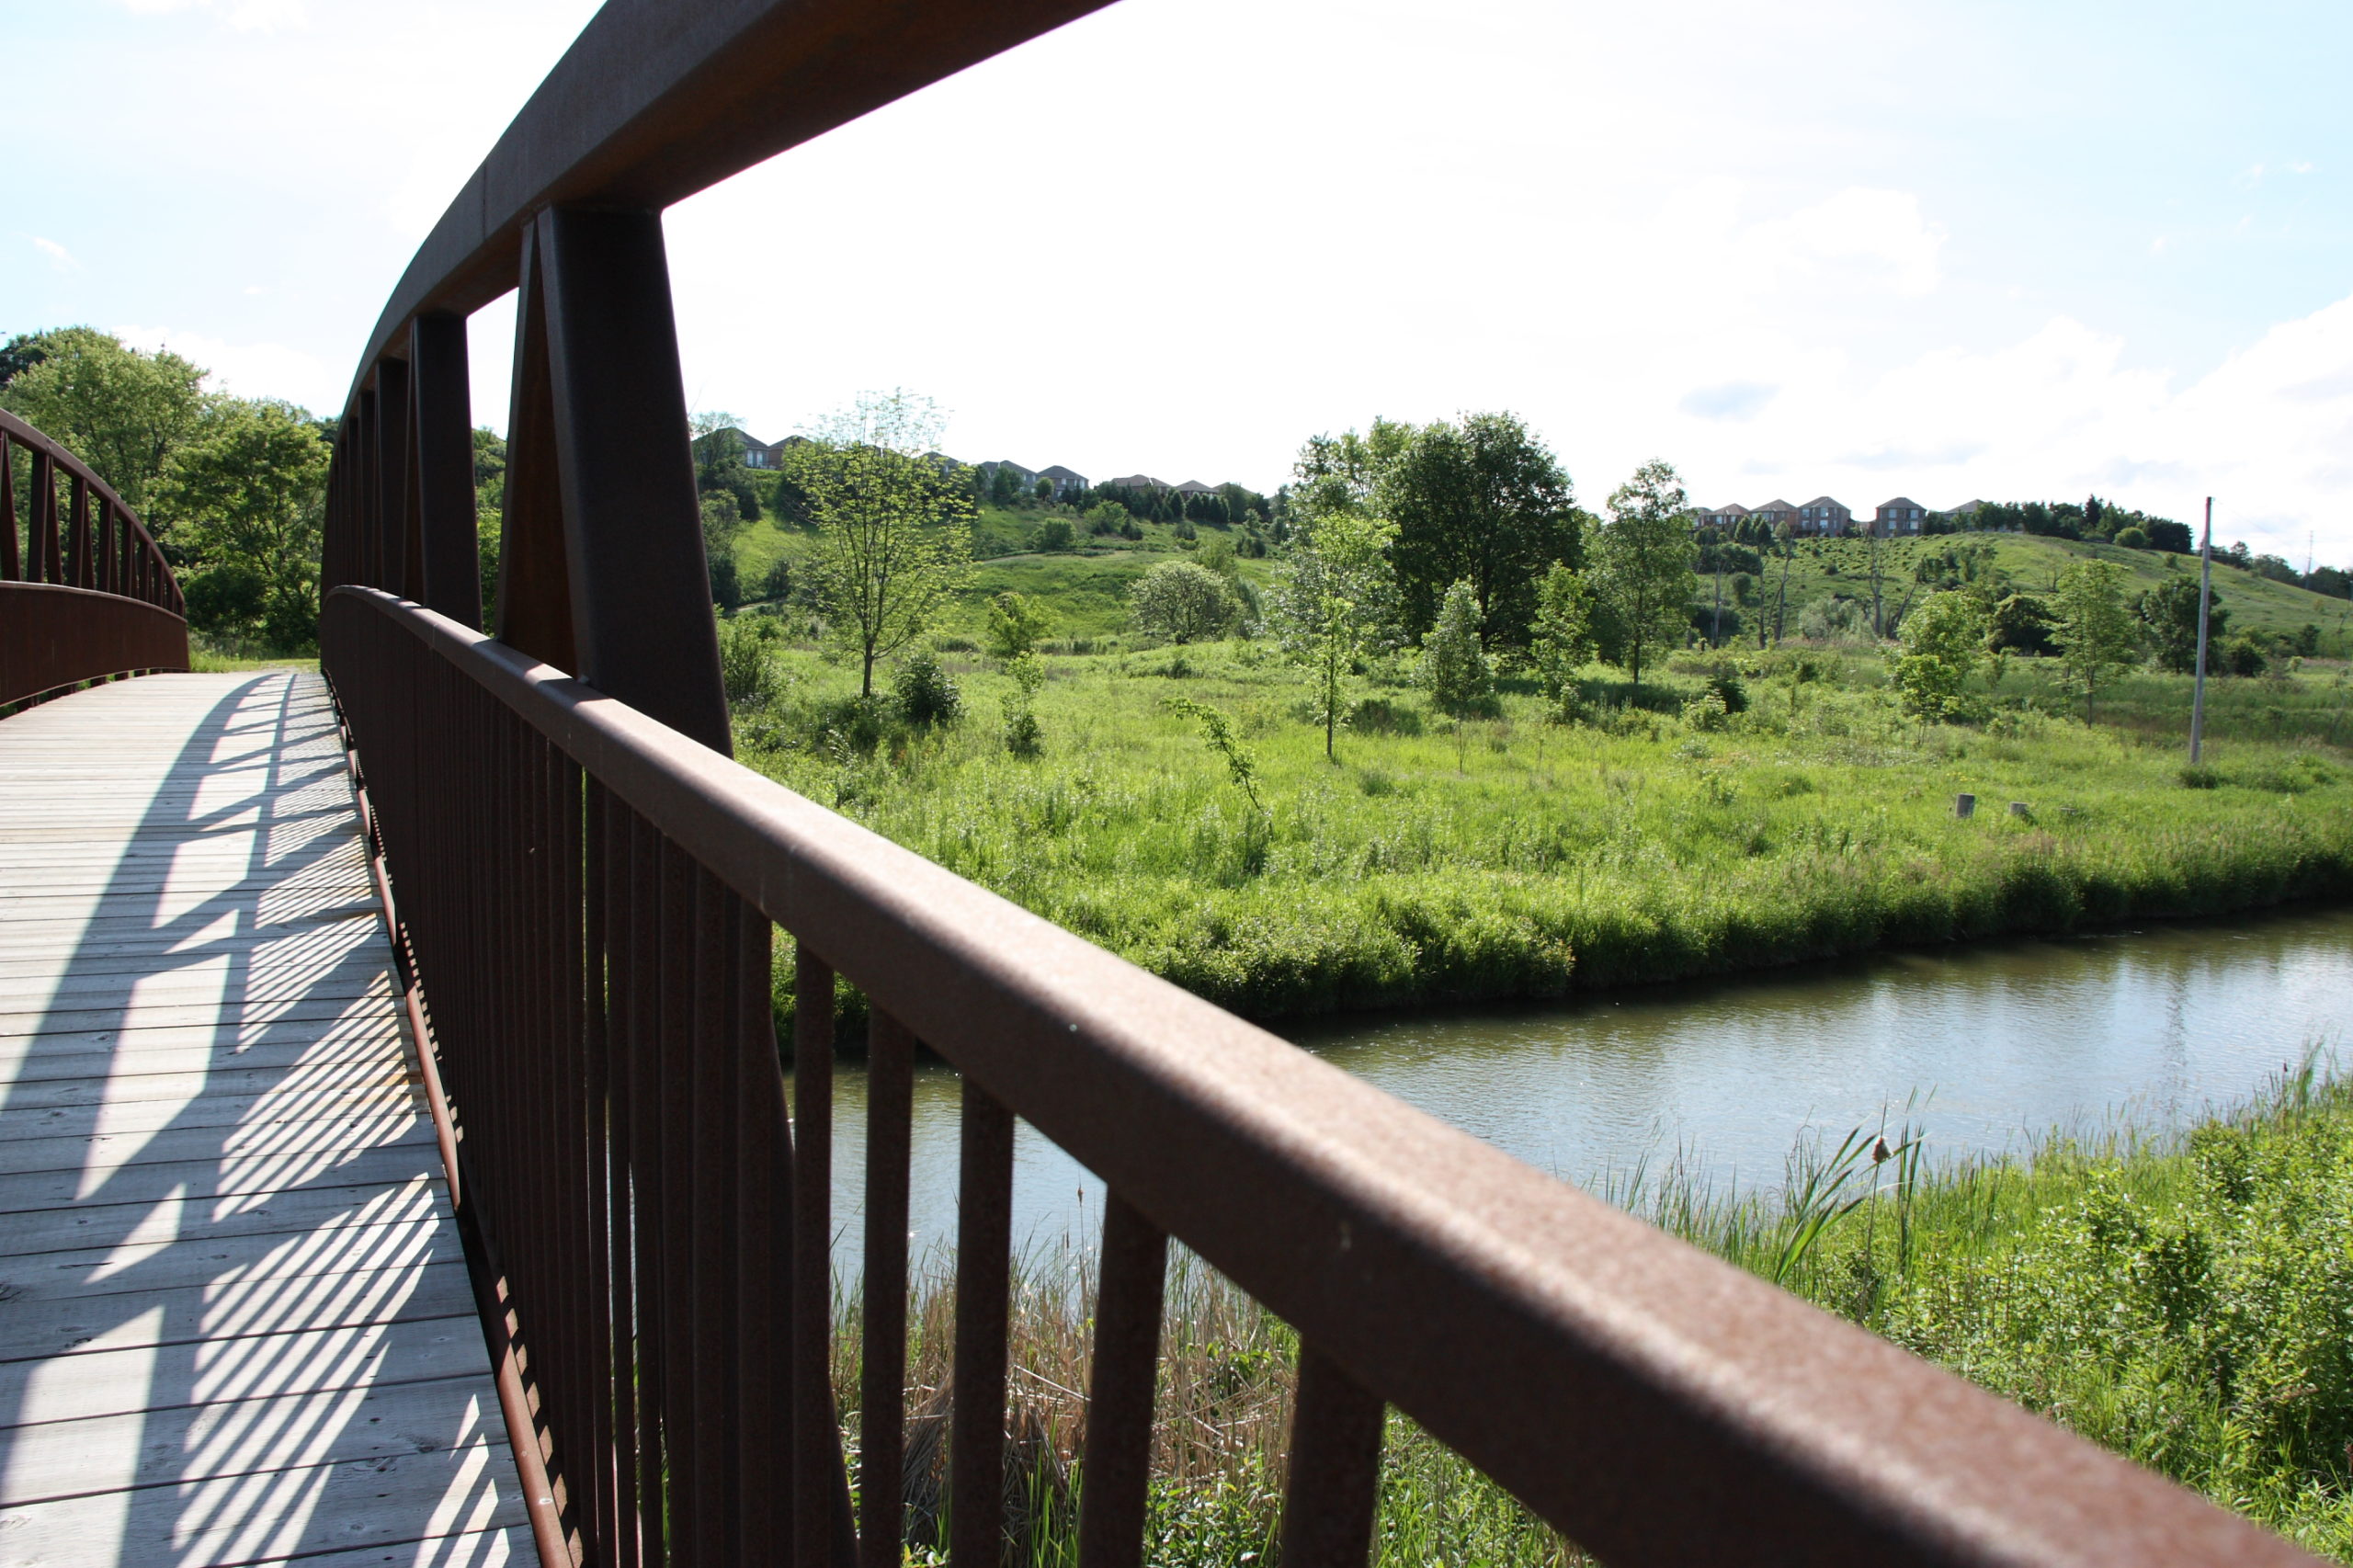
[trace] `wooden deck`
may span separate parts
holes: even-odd
[[[0,1564],[410,1564],[456,1568],[534,1559],[429,1120],[391,979],[391,960],[325,688],[316,675],[160,676],[102,686],[0,722]]]

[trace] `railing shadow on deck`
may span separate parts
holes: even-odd
[[[1012,1126],[1021,1117],[1107,1183],[1077,1558],[1087,1568],[1140,1563],[1163,1279],[1173,1237],[1295,1326],[1302,1339],[1280,1542],[1285,1568],[1359,1568],[1370,1545],[1384,1405],[1394,1405],[1608,1562],[2233,1563],[2308,1562],[2290,1545],[1430,1119],[731,762],[660,217],[665,205],[1093,8],[1097,0],[611,0],[583,32],[449,207],[390,298],[354,376],[331,476],[322,658],[353,738],[464,1149],[464,1188],[500,1258],[564,1507],[541,1564],[900,1563],[909,1057],[920,1040],[963,1074],[949,1551],[952,1568],[995,1568],[1000,1561]],[[850,979],[871,1002],[858,1517],[852,1518],[830,1385],[830,1014],[799,1010],[790,1125],[768,1010],[772,928],[796,938],[801,998]],[[481,634],[464,316],[513,290],[517,325],[494,639]]]
[[[513,1484],[498,1476],[499,1413],[482,1408],[445,1431],[448,1399],[418,1400],[417,1380],[465,1378],[488,1393],[469,1290],[419,1287],[464,1268],[452,1225],[434,1218],[437,1156],[392,1020],[382,926],[368,886],[335,719],[316,693],[300,703],[291,677],[248,677],[213,706],[167,770],[143,792],[95,779],[85,799],[90,815],[135,811],[103,892],[88,902],[32,892],[0,914],[0,965],[57,977],[45,1002],[11,998],[21,1044],[0,1066],[0,1265],[16,1294],[0,1312],[0,1525],[79,1561],[241,1562],[387,1543],[370,1534],[396,1515],[448,1536],[415,1551],[419,1562],[472,1562],[490,1540],[449,1527],[517,1523]],[[9,722],[8,741],[115,694],[109,688]],[[63,863],[101,850],[71,844],[17,855]]]

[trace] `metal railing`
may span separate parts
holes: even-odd
[[[67,449],[16,416],[0,411],[0,710],[89,681],[157,670],[186,670],[189,661],[185,607],[175,575],[142,521],[119,495]]]
[[[498,1334],[518,1334],[532,1404],[512,1425],[560,1482],[539,1543],[545,1563],[900,1562],[912,1051],[920,1040],[963,1076],[949,1469],[951,1563],[993,1568],[1002,1554],[1012,1131],[1023,1118],[1106,1182],[1077,1554],[1088,1568],[1140,1563],[1166,1251],[1179,1241],[1297,1328],[1301,1346],[1280,1536],[1285,1565],[1362,1564],[1371,1541],[1384,1406],[1401,1410],[1608,1562],[2240,1563],[2308,1562],[2286,1542],[1484,1145],[730,761],[659,221],[660,205],[1090,7],[1086,4],[615,1],[584,31],[426,243],[376,330],[342,423],[331,500],[322,653],[350,732],[461,1142],[462,1205],[495,1253]],[[770,939],[779,926],[796,939],[799,997],[827,997],[839,973],[870,1000],[857,1512],[828,1378],[833,1033],[828,1007],[798,1008],[790,1115],[770,1022]],[[496,637],[479,631],[462,312],[519,290]]]

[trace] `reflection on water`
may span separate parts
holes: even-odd
[[[1881,957],[1735,983],[1661,987],[1560,1004],[1304,1021],[1286,1032],[1343,1068],[1541,1168],[1586,1183],[1678,1145],[1695,1153],[1718,1183],[1776,1186],[1793,1140],[1807,1127],[1840,1133],[1921,1095],[1932,1156],[2020,1149],[2052,1127],[2094,1128],[2120,1116],[2146,1127],[2175,1126],[2211,1104],[2239,1099],[2313,1045],[2336,1041],[2353,1020],[2353,911],[2328,911],[2215,925],[2156,926],[2123,934]],[[953,1243],[958,1096],[954,1074],[935,1064],[917,1073],[911,1222],[916,1252]],[[1063,1235],[1090,1244],[1099,1218],[1100,1185],[1024,1124],[1017,1149],[1015,1236],[1039,1245]],[[865,1109],[863,1076],[851,1067],[836,1085],[836,1261],[856,1271]]]

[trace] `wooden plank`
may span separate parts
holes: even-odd
[[[341,1096],[322,1103],[313,1100],[311,1115],[202,1126],[28,1137],[0,1137],[0,1176],[117,1172],[148,1165],[220,1164],[225,1160],[334,1151],[349,1157],[363,1151],[429,1144],[435,1141],[431,1123],[414,1102],[395,1099],[358,1106]],[[415,1164],[422,1169],[431,1163],[419,1157]]]
[[[463,1527],[517,1526],[526,1519],[505,1444],[481,1437],[460,1449],[193,1483],[179,1487],[120,1489],[58,1502],[27,1504],[0,1510],[0,1568],[54,1568],[61,1563],[200,1563],[219,1568],[315,1558],[323,1551],[412,1542],[460,1532],[449,1528],[431,1533],[419,1527],[443,1517]]]
[[[438,1200],[438,1182],[419,1174],[399,1181],[369,1184],[323,1185],[271,1195],[267,1200],[216,1216],[199,1213],[200,1228],[191,1226],[189,1235],[199,1245],[220,1246],[247,1236],[274,1236],[295,1231],[377,1224],[435,1215]],[[55,1252],[108,1247],[131,1250],[153,1239],[179,1237],[172,1212],[189,1206],[186,1196],[164,1195],[136,1201],[85,1204],[20,1214],[0,1214],[0,1256],[19,1259]]]
[[[75,1074],[51,1080],[20,1078],[7,1088],[0,1125],[13,1119],[50,1125],[49,1118],[105,1103],[116,1116],[134,1115],[141,1102],[164,1100],[186,1106],[187,1125],[201,1125],[199,1117],[243,1117],[242,1105],[258,1106],[277,1096],[300,1099],[315,1084],[320,1093],[414,1094],[418,1079],[407,1061],[383,1062],[381,1051],[370,1051],[342,1062],[299,1062],[293,1075],[279,1068],[238,1067],[149,1072],[150,1063],[137,1058],[117,1059],[108,1074]]]
[[[383,1382],[430,1381],[472,1375],[490,1392],[481,1320],[469,1310],[464,1314],[218,1340],[188,1347],[170,1358],[148,1346],[84,1350],[45,1359],[0,1363],[0,1415],[36,1415],[35,1422],[9,1421],[10,1426],[200,1405],[223,1400],[337,1392]],[[58,1370],[33,1386],[44,1368]]]
[[[353,1112],[427,1114],[411,1078],[388,1064],[366,1059],[343,1069],[290,1076],[274,1073],[250,1093],[222,1092],[199,1074],[114,1076],[106,1081],[44,1082],[13,1087],[0,1114],[0,1143],[20,1139],[156,1132],[168,1129],[219,1128],[327,1119]]]
[[[84,1418],[25,1429],[10,1451],[0,1507],[85,1495],[92,1492],[86,1454],[137,1451],[133,1486],[166,1485],[322,1464],[410,1456],[458,1448],[472,1433],[449,1426],[451,1409],[465,1412],[469,1397],[479,1392],[471,1379],[453,1388],[449,1380],[374,1385],[325,1407],[332,1420],[312,1418],[322,1406],[309,1394]]]
[[[137,1191],[153,1197],[178,1187],[188,1199],[260,1198],[330,1178],[337,1185],[378,1185],[426,1174],[439,1162],[427,1142],[351,1151],[274,1153],[248,1157],[228,1153],[215,1159],[171,1161],[135,1166]],[[77,1171],[0,1175],[0,1216],[53,1210],[82,1201],[84,1175]],[[90,1198],[104,1200],[127,1188],[109,1177]]]
[[[299,1279],[356,1267],[373,1267],[392,1257],[410,1258],[420,1267],[459,1259],[461,1255],[455,1234],[430,1214],[374,1224],[316,1228],[209,1240],[201,1233],[151,1243],[0,1257],[0,1284],[6,1286],[7,1306],[196,1287],[208,1284]],[[0,1327],[10,1314],[0,1312]]]
[[[77,1352],[194,1345],[223,1338],[222,1325],[253,1333],[337,1328],[465,1314],[473,1307],[462,1259],[451,1256],[428,1266],[400,1256],[381,1267],[254,1280],[214,1280],[195,1286],[142,1289],[34,1304],[12,1301],[0,1314],[0,1363],[46,1358]]]

